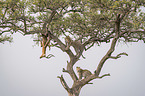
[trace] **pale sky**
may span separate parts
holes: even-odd
[[[66,61],[69,60],[68,56],[60,50],[53,47],[51,51],[47,50],[47,54],[51,53],[55,55],[55,57],[48,59],[43,58],[39,59],[41,52],[41,46],[34,46],[35,44],[30,36],[23,36],[19,33],[13,34],[13,43],[4,42],[6,44],[0,44],[0,96],[66,96],[68,95],[66,91],[62,86],[57,76],[63,75],[67,83],[71,88],[72,81],[68,74],[62,72],[62,68],[66,68]],[[130,56],[123,56],[119,59],[115,60],[110,59],[105,63],[102,71],[101,72],[102,75],[110,72],[111,76],[109,77],[105,77],[101,79],[97,79],[93,80],[93,84],[84,86],[81,91],[80,96],[145,96],[145,44],[141,41],[136,43],[130,43],[126,44],[122,43],[117,44],[115,52],[112,54],[116,55],[122,52],[126,52]],[[92,73],[96,69],[97,65],[101,59],[105,54],[111,45],[103,43],[101,47],[95,46],[83,54],[87,59],[82,59],[73,67],[76,72],[75,67],[78,66],[82,68],[90,70]],[[145,13],[145,8],[143,10]]]
[[[0,44],[0,96],[66,96],[68,95],[66,91],[62,86],[57,76],[63,75],[66,81],[71,87],[72,81],[68,74],[62,72],[62,68],[66,68],[66,61],[69,60],[68,56],[60,50],[53,47],[51,51],[47,50],[47,54],[52,53],[56,56],[48,60],[44,58],[38,59],[41,54],[41,46],[32,46],[35,45],[31,36],[25,36],[25,37],[18,33],[13,35],[14,39],[12,40],[15,41],[11,44],[7,42],[4,44]],[[115,60],[109,59],[105,64],[101,73],[102,74],[110,73],[112,75],[109,77],[105,77],[101,79],[98,79],[91,81],[95,84],[91,85],[87,85],[83,87],[81,91],[80,96],[145,96],[145,74],[145,45],[142,41],[137,43],[130,43],[126,44],[122,43],[117,44],[116,51],[112,54],[116,55],[122,52],[127,52],[130,56],[122,56],[122,58]],[[110,44],[105,45],[107,44],[103,43],[100,47],[96,46],[83,54],[87,59],[82,59],[73,67],[79,66],[82,68],[90,70],[92,73],[96,69],[97,65],[100,60],[105,54],[109,48]]]

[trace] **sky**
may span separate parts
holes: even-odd
[[[56,56],[49,59],[44,58],[40,59],[41,53],[41,46],[35,46],[35,43],[33,41],[32,36],[23,36],[19,33],[15,33],[13,36],[13,43],[4,42],[6,44],[0,44],[0,96],[66,96],[68,95],[66,91],[62,86],[57,76],[63,75],[66,81],[71,88],[72,84],[72,81],[68,74],[62,72],[62,68],[66,68],[67,62],[69,59],[67,55],[59,49],[53,47],[50,52],[47,48],[47,54],[53,54]],[[117,44],[115,52],[112,54],[115,56],[120,53],[125,52],[130,56],[123,56],[116,60],[110,59],[105,63],[101,72],[101,75],[108,73],[112,74],[110,77],[105,77],[101,79],[96,79],[92,81],[93,85],[85,85],[80,92],[80,96],[145,96],[145,69],[145,44],[141,41],[136,43],[128,43],[126,44],[122,42]],[[76,73],[76,65],[84,69],[88,69],[93,73],[102,57],[105,55],[110,46],[110,44],[101,43],[103,44],[100,46],[95,46],[86,52],[84,52],[85,59],[82,58],[75,64],[74,69]]]
[[[67,96],[67,92],[62,86],[57,76],[63,75],[67,83],[71,88],[72,81],[68,74],[62,72],[62,68],[66,68],[66,61],[69,60],[68,56],[59,49],[53,47],[51,51],[47,50],[47,54],[53,54],[56,56],[49,59],[42,58],[42,59],[39,58],[41,54],[41,47],[35,45],[31,36],[23,36],[19,33],[13,34],[13,43],[4,42],[6,44],[0,44],[0,96]],[[92,81],[93,85],[85,85],[81,91],[80,96],[114,96],[145,96],[145,69],[144,71],[145,65],[145,44],[141,41],[142,42],[124,44],[123,42],[117,44],[115,52],[113,54],[114,56],[122,52],[126,52],[130,56],[123,56],[116,60],[110,59],[105,63],[103,68],[101,72],[101,75],[108,73],[112,75],[109,77],[105,77],[101,79],[96,79]],[[105,43],[100,46],[95,46],[86,52],[84,52],[85,59],[81,58],[74,67],[76,73],[76,65],[84,69],[89,69],[92,73],[96,69],[97,65],[101,59],[105,54],[109,48],[110,44],[105,44]]]

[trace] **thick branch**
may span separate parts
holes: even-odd
[[[46,26],[48,23],[49,25],[56,13],[56,10],[53,10],[51,14],[48,19],[48,20],[45,21],[43,25],[43,29],[45,30],[46,28]]]
[[[48,33],[52,39],[56,42],[57,42],[57,44],[61,47],[59,47],[62,51],[67,53],[68,54],[70,58],[70,62],[67,62],[67,70],[71,77],[74,81],[78,80],[76,75],[74,71],[73,70],[73,66],[77,61],[78,60],[70,49],[66,50],[65,51],[66,47],[65,44],[61,42],[59,38],[56,36],[54,36],[48,29]]]
[[[113,39],[111,45],[111,46],[107,53],[106,54],[101,60],[97,68],[96,73],[95,71],[97,78],[100,73],[103,66],[105,62],[111,55],[114,51],[115,49],[116,44],[118,39],[118,35],[116,35]]]
[[[69,73],[69,74],[73,80],[73,81],[77,81],[78,79],[73,69],[73,65],[77,62],[77,60],[74,56],[74,58],[71,58],[69,63],[68,61],[67,64],[67,69]]]
[[[67,92],[71,93],[71,90],[65,81],[62,75],[61,74],[61,78],[60,76],[56,77],[59,78],[62,85],[66,90]]]
[[[70,62],[67,62],[67,70],[71,77],[74,81],[78,80],[76,75],[74,71],[73,70],[73,66],[77,61],[78,60],[70,49],[66,50],[65,51],[66,47],[64,43],[62,43],[62,42],[58,37],[53,35],[51,31],[48,30],[48,34],[50,35],[51,39],[55,41],[56,43],[57,41],[57,44],[61,47],[59,47],[62,51],[67,53],[68,54],[70,58]]]

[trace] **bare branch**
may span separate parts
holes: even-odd
[[[65,81],[63,77],[63,75],[59,76],[56,77],[59,78],[62,85],[66,90],[67,92],[71,93],[71,90]]]
[[[37,34],[42,32],[40,30],[36,30],[34,31],[30,31],[24,34],[24,35]]]
[[[105,74],[99,77],[96,77],[100,79],[106,76],[110,76],[109,72],[108,74]]]
[[[69,73],[68,70],[67,71],[64,67],[62,71],[65,72]]]
[[[93,47],[94,43],[94,42],[86,49],[84,50],[86,51],[92,47]]]
[[[121,53],[116,56],[110,56],[109,58],[113,59],[117,59],[121,57],[121,55],[125,55],[128,56],[128,54],[124,52],[122,53]]]
[[[68,70],[71,77],[74,81],[77,81],[78,79],[73,69],[73,65],[78,61],[75,57],[71,58],[70,57],[70,62],[67,62],[67,70]]]
[[[94,84],[92,83],[86,83],[89,84]]]
[[[52,57],[56,57],[52,54],[48,54],[50,55],[46,56],[47,59],[50,59]]]

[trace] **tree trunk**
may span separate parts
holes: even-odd
[[[68,93],[68,96],[79,96],[79,93]]]
[[[68,92],[68,96],[79,96],[81,88],[73,88],[71,92]]]

